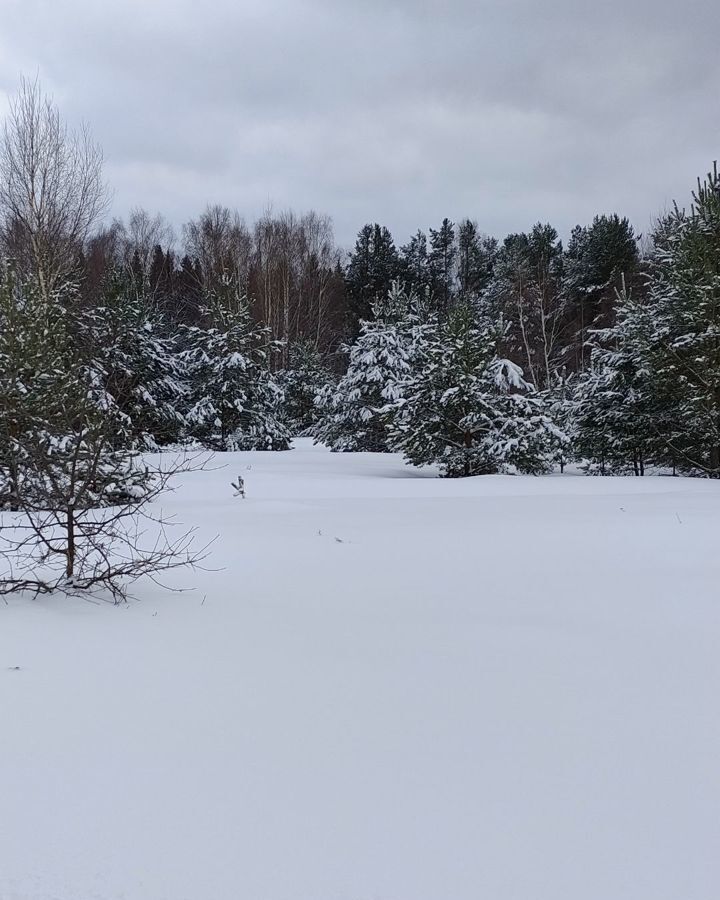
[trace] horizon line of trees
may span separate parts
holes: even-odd
[[[388,227],[372,222],[361,227],[354,248],[346,253],[335,242],[331,218],[318,212],[269,211],[248,226],[237,211],[221,205],[210,206],[183,225],[179,242],[164,217],[136,207],[126,219],[104,223],[109,197],[102,173],[103,154],[86,127],[74,133],[62,123],[58,110],[36,82],[24,81],[4,124],[0,160],[0,258],[12,262],[19,275],[35,277],[45,294],[70,281],[77,287],[77,303],[98,307],[119,278],[171,325],[202,325],[208,298],[228,290],[247,298],[252,320],[267,331],[268,340],[283,342],[279,354],[269,355],[272,368],[287,368],[294,344],[309,344],[338,372],[345,362],[341,348],[358,335],[361,321],[373,318],[375,304],[382,301],[396,280],[418,294],[442,318],[455,306],[487,297],[510,326],[503,349],[535,385],[547,385],[559,360],[568,372],[583,371],[589,361],[588,334],[612,324],[617,295],[623,281],[637,293],[642,292],[653,251],[652,242],[642,255],[630,221],[615,213],[597,215],[590,224],[575,226],[565,246],[552,224],[539,222],[526,232],[512,233],[501,240],[487,235],[470,217],[455,223],[445,217],[436,229],[418,230],[405,245],[397,246]]]
[[[152,447],[192,438],[216,449],[288,447],[291,433],[312,428],[337,450],[359,444],[332,437],[334,429],[376,421],[371,450],[408,446],[397,430],[409,427],[412,409],[420,432],[439,416],[436,408],[466,392],[465,406],[443,414],[459,432],[448,445],[471,449],[482,430],[478,409],[488,403],[486,420],[502,433],[484,438],[495,446],[522,443],[518,420],[532,420],[555,446],[553,460],[580,455],[602,471],[645,471],[648,464],[669,465],[681,471],[720,472],[720,449],[696,452],[680,435],[684,428],[691,445],[702,422],[706,437],[715,426],[714,357],[710,351],[702,378],[684,349],[701,333],[715,333],[716,266],[720,248],[714,215],[719,183],[715,169],[696,189],[691,207],[660,218],[642,253],[631,224],[617,214],[596,216],[591,224],[574,228],[566,247],[547,222],[497,241],[468,219],[456,224],[447,219],[398,248],[389,230],[377,223],[364,226],[346,259],[335,244],[330,219],[319,214],[267,213],[249,228],[234,211],[215,205],[183,227],[182,254],[175,253],[172,232],[162,216],[135,209],[128,221],[101,225],[107,199],[100,152],[86,129],[70,133],[36,82],[24,82],[5,122],[0,143],[0,235],[7,359],[22,370],[21,347],[31,336],[11,333],[31,325],[22,314],[39,300],[85,353],[86,370],[128,420],[133,447]],[[624,412],[632,407],[656,438],[608,434],[629,424]],[[679,428],[669,400],[697,403],[700,392],[704,409]],[[660,361],[660,346],[666,342],[689,370]],[[679,265],[680,247],[687,272],[673,282],[668,267]],[[659,388],[658,372],[674,372],[676,386]],[[644,394],[664,393],[662,417]],[[672,286],[672,303],[661,313],[661,302]],[[485,461],[477,471],[490,471],[503,464]],[[671,317],[693,298],[681,321]],[[499,418],[489,408],[500,401],[504,412]],[[679,337],[694,315],[705,316]],[[677,383],[694,392],[679,398]],[[378,394],[364,401],[365,384]],[[660,451],[670,439],[678,452]],[[665,315],[664,337],[655,334]],[[463,475],[477,470],[462,463]]]
[[[78,284],[80,301],[93,306],[102,301],[109,281],[123,276],[135,292],[173,324],[201,324],[208,297],[229,288],[247,299],[253,320],[284,346],[272,360],[273,367],[287,368],[293,344],[310,344],[337,370],[343,346],[356,337],[362,321],[374,318],[374,308],[398,280],[421,297],[442,318],[455,306],[487,297],[511,326],[506,343],[507,354],[524,367],[534,384],[547,384],[558,359],[568,372],[583,371],[589,360],[588,333],[613,323],[617,294],[623,283],[642,293],[652,252],[643,256],[630,222],[617,214],[598,214],[588,226],[575,226],[566,247],[551,224],[539,222],[528,231],[507,235],[502,241],[484,234],[474,220],[442,221],[437,229],[419,230],[398,249],[388,228],[374,222],[361,227],[353,250],[346,254],[335,244],[330,217],[316,213],[268,212],[249,227],[236,211],[215,204],[184,225],[180,252],[166,219],[137,207],[125,222],[118,219],[90,234],[78,251],[68,275]],[[22,259],[9,238],[18,229],[5,227],[3,245],[5,258]]]
[[[468,219],[419,232],[398,249],[388,229],[375,223],[364,226],[346,259],[335,243],[330,219],[317,213],[264,215],[250,228],[229,208],[211,207],[183,228],[182,254],[176,254],[167,222],[138,209],[124,222],[102,225],[108,195],[102,172],[102,153],[86,128],[70,132],[37,82],[25,81],[0,132],[0,511],[0,593],[100,590],[118,602],[134,580],[202,561],[205,551],[192,548],[192,529],[173,536],[157,502],[174,474],[197,466],[185,453],[159,464],[142,451],[171,447],[228,450],[287,450],[294,435],[307,434],[335,451],[397,451],[412,465],[435,464],[442,476],[457,477],[503,472],[539,474],[575,460],[589,473],[643,475],[651,469],[720,478],[720,176],[716,166],[698,183],[688,210],[677,207],[658,221],[642,254],[629,220],[612,213],[574,229],[566,246],[547,222],[497,241]]]

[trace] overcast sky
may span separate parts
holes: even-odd
[[[598,212],[626,213],[641,232],[673,198],[685,201],[695,180],[720,153],[720,0],[395,0],[79,0],[0,0],[0,105],[22,75],[38,73],[70,122],[86,119],[103,147],[117,215],[136,205],[163,212],[176,226],[215,201],[235,207],[250,221],[266,207],[319,210],[333,216],[338,240],[347,247],[365,221],[388,224],[400,244],[417,228],[437,225],[443,216],[475,218],[484,231],[500,236],[549,219],[563,235]]]

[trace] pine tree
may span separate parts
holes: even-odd
[[[457,253],[454,224],[446,217],[438,230],[430,229],[430,251],[428,256],[431,279],[431,294],[440,315],[446,315],[450,307],[454,294],[455,260]]]
[[[503,351],[511,360],[522,364],[528,378],[538,389],[546,389],[552,384],[555,372],[562,367],[564,295],[562,245],[554,228],[548,224],[537,223],[529,233],[512,234],[506,237],[498,253],[494,268],[494,276],[483,297],[483,309],[494,319],[502,319],[508,324],[503,341]]]
[[[353,346],[346,348],[349,355],[349,365],[345,374],[336,385],[330,385],[318,393],[317,405],[322,415],[314,431],[316,442],[325,444],[335,451],[389,451],[389,427],[411,370],[412,330],[409,320],[410,309],[413,299],[398,282],[394,282],[385,298],[373,304],[374,321],[362,321],[359,335]]]
[[[161,493],[175,468],[172,463],[162,471],[152,471],[130,447],[132,440],[129,419],[105,390],[103,376],[77,335],[75,286],[59,284],[49,293],[41,291],[33,281],[19,282],[6,270],[0,286],[0,483],[5,493],[5,502],[14,512],[9,528],[0,530],[0,594],[19,592],[47,593],[58,590],[68,593],[103,588],[116,600],[125,596],[127,581],[193,562],[189,534],[171,539],[160,516],[142,511],[147,503]],[[154,536],[146,544],[141,519],[154,524]]]
[[[628,219],[613,215],[596,216],[589,227],[577,226],[572,231],[565,256],[566,308],[565,313],[566,323],[565,328],[568,338],[565,358],[568,365],[577,371],[584,369],[592,349],[587,339],[592,331],[609,327],[613,324],[614,310],[617,293],[624,283],[637,294],[641,285],[635,283],[639,267],[639,253],[633,229]]]
[[[657,408],[658,456],[681,471],[720,477],[720,175],[715,167],[698,185],[689,212],[676,209],[655,229],[655,251],[650,271],[649,298],[651,333],[641,353],[650,372]]]
[[[97,483],[85,490],[100,505],[110,497],[125,496],[124,479],[118,476],[113,489],[110,483],[103,487],[100,471],[108,464],[112,469],[118,453],[130,462],[134,457],[131,420],[105,386],[105,371],[93,354],[94,343],[79,338],[83,333],[76,308],[77,287],[71,284],[60,285],[48,296],[43,295],[34,279],[16,281],[12,273],[6,272],[0,292],[2,326],[0,344],[0,371],[2,402],[1,427],[2,463],[7,471],[9,459],[15,468],[18,490],[26,498],[31,494],[45,494],[68,478],[65,468],[74,466],[80,473],[87,457],[91,455],[98,470]],[[137,474],[128,477],[132,492],[137,482]],[[134,468],[128,461],[128,471]]]
[[[560,369],[554,373],[552,383],[540,395],[543,400],[548,417],[557,431],[554,440],[555,448],[554,459],[563,474],[567,462],[574,458],[574,445],[573,440],[575,419],[576,377],[573,373],[569,374],[565,369]]]
[[[418,230],[408,243],[402,247],[400,251],[403,269],[403,277],[407,286],[419,297],[426,297],[430,294],[432,279],[428,255],[427,236],[422,230]]]
[[[477,324],[470,306],[458,305],[445,323],[436,326],[435,337],[427,340],[415,377],[407,388],[393,431],[393,445],[414,465],[437,464],[445,477],[467,476],[501,471],[542,472],[550,469],[556,430],[545,413],[542,401],[524,379],[520,368],[508,360],[499,358],[496,353],[499,334],[496,328],[484,323]]]
[[[20,280],[11,267],[4,266],[0,271],[0,507],[18,508],[20,492],[27,475],[23,453],[33,432],[46,416],[50,404],[58,399],[57,381],[65,370],[69,340],[67,332],[65,311],[55,297],[47,299],[33,279]]]
[[[267,347],[273,348],[265,329],[253,325],[246,299],[233,294],[229,302],[227,297],[214,297],[207,313],[209,328],[190,326],[182,329],[183,350],[181,356],[187,368],[189,387],[188,407],[185,415],[188,436],[215,450],[284,450],[290,447],[290,434],[282,419],[282,392],[268,370]]]
[[[298,436],[308,433],[318,422],[320,413],[315,402],[316,396],[335,382],[335,378],[314,344],[304,341],[292,343],[289,349],[289,367],[277,373],[276,380],[283,393],[283,420],[292,434]]]
[[[618,295],[615,324],[611,328],[599,330],[591,335],[592,351],[589,367],[575,381],[570,427],[575,456],[584,462],[588,473],[645,475],[646,466],[656,460],[661,420],[652,373],[647,354],[652,327],[652,314],[646,305],[634,301],[629,291],[624,288]]]
[[[123,275],[116,272],[107,281],[102,305],[88,310],[79,316],[77,339],[92,358],[94,368],[101,380],[105,391],[128,420],[131,444],[142,449],[153,449],[179,441],[185,423],[182,411],[185,399],[184,368],[178,355],[174,339],[164,334],[165,329],[152,300],[139,294]]]
[[[359,232],[354,251],[350,253],[345,275],[346,288],[351,312],[356,321],[369,319],[373,313],[374,305],[385,297],[392,284],[401,274],[401,262],[390,231],[385,227],[375,223],[366,225]]]
[[[163,306],[171,300],[173,294],[175,267],[173,253],[169,250],[165,252],[160,245],[155,245],[149,275],[149,290],[159,305]]]
[[[483,237],[479,232],[477,224],[466,218],[458,227],[457,265],[458,299],[461,303],[470,303],[477,300],[487,286],[491,277],[494,258],[497,252],[497,241],[492,238]]]
[[[182,258],[180,267],[174,279],[174,291],[172,297],[167,299],[165,305],[166,314],[171,322],[185,324],[196,324],[201,317],[202,301],[202,274],[199,262],[192,260],[190,256],[186,255]]]

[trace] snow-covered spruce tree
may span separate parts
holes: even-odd
[[[276,380],[283,393],[282,417],[284,422],[293,436],[305,435],[317,424],[320,414],[314,398],[324,389],[334,384],[336,379],[315,345],[307,341],[300,341],[290,344],[288,367],[276,373]]]
[[[414,465],[437,464],[445,477],[467,476],[505,471],[540,473],[551,468],[555,442],[560,434],[546,414],[542,400],[522,377],[522,370],[509,360],[498,358],[496,351],[501,334],[496,326],[477,323],[469,306],[462,304],[452,310],[447,321],[437,326],[434,339],[427,340],[423,353],[423,364],[419,366],[398,413],[393,431],[393,445]]]
[[[0,594],[21,591],[47,593],[57,590],[69,593],[102,588],[116,600],[124,597],[128,582],[196,561],[188,531],[173,539],[168,526],[149,503],[165,490],[169,478],[185,465],[183,461],[152,471],[129,446],[131,442],[130,421],[104,389],[102,376],[84,356],[72,328],[74,290],[58,287],[50,296],[15,286],[10,319],[4,316],[2,378],[16,387],[3,397],[2,464],[6,472],[11,459],[11,510],[0,522]],[[28,349],[29,368],[23,371],[5,353],[12,341]],[[45,360],[36,349],[43,346],[49,351]]]
[[[187,436],[212,449],[223,451],[240,450],[287,450],[290,445],[290,432],[282,420],[282,391],[272,377],[268,367],[267,348],[274,349],[267,330],[253,324],[246,298],[229,288],[223,297],[212,297],[206,313],[208,327],[183,327],[181,337],[183,348],[181,357],[186,367],[189,389],[187,410],[185,415]]]
[[[163,324],[150,299],[139,295],[132,282],[119,273],[112,273],[104,293],[102,305],[85,310],[78,318],[78,341],[92,360],[93,368],[116,407],[127,417],[130,443],[138,448],[152,450],[179,441],[185,423],[182,411],[185,400],[184,368],[178,355],[175,340],[166,334]]]
[[[628,220],[614,214],[595,216],[590,226],[577,226],[572,230],[564,257],[564,304],[562,333],[564,346],[562,353],[565,362],[573,371],[584,371],[587,367],[592,349],[592,342],[588,339],[592,331],[609,327],[613,321],[617,293],[626,282],[630,287],[637,277],[640,262],[638,247],[633,229]]]
[[[655,250],[650,271],[650,291],[651,331],[643,356],[651,375],[656,410],[655,423],[659,460],[684,472],[720,477],[720,176],[716,163],[713,169],[698,185],[689,212],[681,211],[676,207],[672,214],[659,224],[654,235]]]
[[[316,401],[321,417],[313,431],[316,443],[323,443],[335,451],[366,451],[385,452],[389,450],[389,430],[393,415],[411,373],[412,328],[410,313],[414,299],[399,282],[394,281],[385,299],[374,303],[375,320],[362,322],[359,336],[351,347],[345,348],[349,355],[348,369],[336,385],[329,384],[318,393]]]
[[[646,464],[655,461],[662,413],[657,403],[654,381],[647,353],[653,325],[653,311],[646,305],[636,303],[624,287],[617,295],[615,324],[610,328],[598,330],[591,335],[592,350],[589,368],[574,381],[570,430],[575,456],[584,462],[589,473],[645,475]]]

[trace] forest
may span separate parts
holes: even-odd
[[[210,205],[176,234],[162,215],[135,208],[125,220],[107,220],[108,188],[103,179],[103,155],[87,128],[72,132],[37,82],[24,81],[5,121],[0,142],[0,506],[15,510],[50,491],[65,497],[61,506],[94,508],[144,491],[133,459],[142,452],[182,446],[212,450],[288,450],[295,435],[308,435],[336,451],[398,451],[412,465],[436,464],[442,476],[547,472],[572,462],[590,474],[682,473],[710,477],[720,476],[720,177],[716,166],[642,237],[620,213],[600,213],[589,223],[576,226],[565,244],[549,222],[501,238],[487,235],[472,217],[419,230],[400,247],[382,224],[365,224],[347,253],[335,243],[331,218],[321,213],[268,212],[250,225],[234,209]],[[85,476],[67,495],[67,480],[76,478],[86,457]]]

